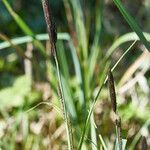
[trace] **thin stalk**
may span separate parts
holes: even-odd
[[[65,101],[64,95],[62,82],[60,72],[58,61],[56,53],[54,53],[54,57],[56,65],[58,79],[59,85],[59,92],[62,106],[63,110],[64,121],[66,122],[66,128],[68,140],[67,139],[68,143],[68,146],[69,150],[73,150],[73,139],[71,125],[67,112]]]
[[[104,141],[101,134],[99,134],[99,137],[102,145],[104,149],[104,150],[108,150]]]
[[[117,121],[116,119],[116,132],[118,144],[119,146],[118,145],[119,149],[120,150],[122,150],[122,142],[121,129],[121,121],[120,116]]]
[[[13,48],[15,48],[16,51],[19,56],[24,59],[29,59],[27,60],[31,59],[29,58],[24,54],[24,50],[20,47],[17,45],[13,44],[11,40],[5,35],[0,33],[0,39],[1,39],[8,42]]]
[[[35,35],[34,33],[22,19],[12,8],[8,1],[9,0],[2,0],[3,3],[7,9],[10,14],[13,18],[17,24],[25,34],[31,36],[33,40],[34,45],[36,46],[44,57],[47,58],[47,55],[45,54],[45,50],[43,45],[40,41],[36,40]]]
[[[32,42],[33,40],[32,36],[22,36],[24,37],[19,37],[11,39],[10,40],[10,42],[9,42],[6,40],[4,41],[6,42],[0,42],[0,50],[7,48],[11,46],[12,46],[10,43],[11,42],[13,45],[19,45],[26,43]],[[68,33],[57,33],[57,39],[60,40],[64,40],[69,41],[70,39],[70,37]],[[48,34],[46,33],[42,34],[39,34],[35,35],[35,39],[41,41],[48,40],[49,38]],[[1,33],[0,33],[1,36],[3,34]]]
[[[135,31],[135,32],[143,44],[144,44],[148,51],[150,51],[150,44],[149,43],[143,34],[139,26],[136,22],[135,20],[128,12],[125,8],[120,0],[113,0],[115,4],[116,5],[123,16],[124,18],[127,22],[133,31]]]
[[[108,79],[108,76],[106,76],[105,79],[101,80],[103,81],[94,99],[88,115],[86,121],[82,134],[80,140],[78,147],[78,150],[81,150],[85,134],[89,123],[90,117],[95,106],[97,100],[101,92],[103,87],[106,83]],[[120,61],[124,58],[125,54],[127,54],[126,51],[129,52],[129,51],[135,43],[134,41],[131,46],[126,50],[120,58],[115,64],[112,68],[111,71],[112,71],[116,68]]]
[[[116,116],[115,124],[116,128],[117,140],[118,144],[117,142],[117,147],[119,147],[119,150],[122,150],[122,145],[121,130],[121,119],[117,113],[117,104],[116,95],[114,81],[113,75],[111,71],[112,70],[109,70],[108,75],[108,85],[110,97],[112,105],[112,109]]]
[[[49,1],[47,0],[42,0],[42,2],[44,13],[45,18],[47,26],[49,36],[51,48],[51,52],[53,55],[55,61],[57,72],[58,77],[59,89],[60,98],[62,106],[64,116],[64,120],[66,124],[66,128],[68,141],[68,146],[69,150],[73,150],[73,138],[72,134],[71,125],[68,115],[66,107],[65,99],[64,94],[62,82],[59,66],[56,50],[57,34],[54,22],[53,22],[50,9],[49,5]]]
[[[122,59],[130,50],[137,41],[136,39],[129,47],[123,54],[116,63],[113,67],[112,70],[114,70],[114,69],[119,63]]]

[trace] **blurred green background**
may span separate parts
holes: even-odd
[[[19,41],[20,37],[29,36],[16,22],[2,1],[0,1],[0,149],[5,150],[23,149],[28,150],[63,149],[67,149],[67,141],[60,103],[57,91],[58,84],[54,60],[50,54],[50,47],[46,33],[47,33],[41,1],[33,0],[7,0],[12,8],[29,27],[35,35],[43,34],[47,37],[37,41],[44,46],[45,52],[50,59],[46,59],[42,54],[39,47],[33,42],[25,42],[22,44],[13,44],[10,40],[15,38]],[[107,73],[109,65],[113,66],[124,52],[137,37],[134,33],[130,34],[127,33],[133,32],[115,5],[112,0],[79,0],[75,1],[69,0],[50,0],[50,5],[57,29],[58,35],[57,50],[63,84],[64,92],[72,125],[75,145],[79,145],[78,144],[91,103],[93,98]],[[122,137],[127,140],[127,149],[141,149],[140,140],[141,136],[145,136],[150,146],[150,116],[149,118],[150,110],[150,54],[139,40],[120,62],[114,72],[114,76],[117,96],[118,110],[122,120]],[[113,117],[108,92],[107,85],[105,85],[97,101],[94,111],[94,123],[98,127],[93,129],[92,121],[89,128],[84,142],[83,149],[95,149],[91,141],[93,141],[92,135],[96,137],[96,148],[100,149],[102,145],[97,135],[101,134],[108,148],[113,150],[115,138],[115,125],[113,125]],[[122,2],[125,7],[134,18],[139,25],[142,31],[146,33],[146,37],[150,42],[150,0],[127,0]],[[119,37],[127,34],[126,41],[119,42]],[[3,48],[6,43],[11,46]],[[116,42],[116,46],[112,45]],[[27,55],[30,59],[26,58]]]

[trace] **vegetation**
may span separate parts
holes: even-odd
[[[131,1],[122,2],[118,0],[109,1],[97,0],[86,1],[82,0],[66,0],[53,2],[49,0],[35,1],[16,1],[0,0],[1,21],[0,28],[0,68],[1,72],[0,91],[0,149],[29,149],[33,150],[58,149],[77,149],[108,150],[112,149],[119,150],[148,149],[150,120],[149,116],[150,110],[150,105],[149,101],[150,93],[150,89],[149,85],[150,81],[150,52],[149,15],[150,5],[147,0],[143,1],[135,0],[135,6],[131,6]],[[133,7],[132,11],[129,10]]]

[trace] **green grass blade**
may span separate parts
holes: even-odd
[[[79,42],[79,46],[81,50],[78,52],[82,55],[80,55],[81,57],[81,59],[82,57],[85,61],[88,55],[88,45],[86,31],[86,27],[85,27],[83,14],[80,2],[79,0],[68,0],[71,5],[73,9],[73,14],[74,20],[76,31],[77,37]]]
[[[95,34],[93,43],[91,49],[91,53],[89,57],[88,64],[89,62],[89,77],[91,80],[94,72],[94,71],[97,60],[98,57],[100,52],[100,48],[99,44],[101,40],[102,36],[101,35],[102,29],[103,13],[103,8],[104,2],[105,1],[101,0],[100,1],[96,8],[96,18],[95,25],[96,23],[95,29],[96,27],[95,32]]]
[[[74,102],[72,95],[72,92],[68,83],[65,78],[64,78],[61,76],[62,81],[62,85],[65,99],[66,107],[68,111],[69,112],[71,117],[72,117],[73,120],[77,120],[77,114]]]
[[[19,54],[18,55],[24,58],[27,58],[25,54],[24,55],[24,50],[20,47],[17,45],[13,44],[9,38],[5,35],[0,33],[0,39],[6,41],[9,45],[15,49],[17,50],[15,51]]]
[[[120,0],[113,0],[116,5],[121,13],[122,13],[123,16],[132,29],[137,34],[141,41],[145,46],[148,50],[149,52],[150,50],[150,45],[148,41],[147,41],[140,28],[132,16],[130,15],[122,4]]]
[[[23,29],[24,33],[30,35],[30,36],[34,36],[33,32],[29,29],[29,28],[20,17],[21,16],[17,16],[19,15],[15,13],[11,7],[7,0],[2,0],[2,1],[11,15],[12,15],[13,18],[20,27],[21,28]]]
[[[79,87],[79,102],[81,107],[84,106],[85,103],[83,90],[81,88],[82,84],[83,86],[82,76],[80,63],[78,58],[76,50],[71,40],[69,42],[69,46],[71,50],[71,53],[72,57],[75,70],[76,77],[77,79],[77,83]]]
[[[32,42],[33,40],[32,36],[22,36],[24,37],[19,37],[11,39],[10,40],[12,44],[17,45],[23,44],[26,43]],[[70,37],[68,33],[58,33],[57,36],[58,40],[64,40],[69,41],[70,39]],[[39,34],[35,35],[35,39],[40,40],[38,41],[48,40],[49,38],[48,34],[46,33],[42,34]],[[1,42],[0,45],[0,50],[3,49],[7,48],[11,46],[10,42],[6,41],[5,42]]]
[[[122,149],[120,150],[125,150],[127,142],[127,140],[126,139],[122,139],[121,143],[122,141]],[[115,146],[115,150],[119,150],[119,144],[117,139],[116,138]]]
[[[133,150],[136,145],[138,142],[141,136],[142,130],[148,129],[150,126],[150,119],[148,119],[141,128],[135,136],[131,144],[128,148],[128,150]]]
[[[129,47],[121,56],[117,62],[115,64],[112,69],[113,71],[119,63],[130,50],[136,42],[136,39]]]
[[[69,80],[70,78],[69,70],[69,66],[67,61],[67,57],[66,56],[64,47],[62,42],[60,41],[56,43],[58,44],[57,45],[58,49],[57,50],[58,58],[60,65],[61,70],[64,77],[64,78]]]
[[[104,141],[101,134],[99,134],[99,137],[102,145],[104,149],[104,150],[108,150]]]
[[[101,92],[103,87],[106,83],[107,82],[107,78],[106,76],[104,80],[103,78],[103,81],[94,99],[92,105],[88,114],[84,128],[82,133],[78,147],[78,150],[81,150],[84,139],[85,134],[88,126],[89,124],[90,117],[92,113],[95,106],[97,100]],[[127,53],[131,49],[135,42],[124,52],[126,53],[121,56],[121,60],[120,58],[112,68],[111,71],[112,71],[116,68],[120,61],[124,58]]]
[[[66,98],[65,100],[66,97],[64,97],[64,91],[63,86],[64,88],[63,83],[61,78],[60,69],[59,71],[59,66],[57,56],[55,51],[54,60],[55,58],[55,60],[57,72],[58,79],[59,85],[59,92],[62,104],[64,116],[64,119],[66,123],[64,124],[66,124],[66,128],[67,136],[68,140],[67,138],[68,146],[69,150],[72,150],[73,145],[71,144],[73,144],[72,141],[72,132],[70,127],[71,127],[69,123],[68,113],[66,107],[66,100],[65,102]]]
[[[36,39],[34,33],[32,31],[22,19],[12,8],[8,2],[7,0],[2,0],[3,3],[13,18],[17,24],[26,35],[30,35],[33,39],[33,42],[36,47],[39,48],[40,51],[42,55],[46,57],[46,54],[44,46],[41,44],[43,43],[41,43],[37,40]]]
[[[99,147],[97,146],[97,136],[96,136],[96,130],[95,130],[95,127],[94,124],[96,123],[94,122],[94,114],[93,113],[91,114],[91,119],[90,119],[90,122],[91,122],[91,139],[93,143],[90,144],[92,145],[91,147],[92,147],[92,150],[98,150],[98,148],[97,147]],[[94,144],[93,144],[94,143]]]
[[[88,45],[87,34],[86,27],[84,21],[84,17],[82,9],[80,0],[68,0],[70,5],[71,5],[72,11],[73,13],[74,21],[76,32],[78,44],[77,46],[78,54],[81,66],[82,83],[83,83],[80,87],[83,92],[80,92],[83,94],[84,98],[83,105],[82,105],[86,110],[86,103],[89,99],[90,92],[89,94],[88,90],[89,92],[89,74],[87,73],[89,68],[88,65]],[[86,113],[81,113],[84,114]]]
[[[64,50],[63,44],[62,42],[58,42],[57,45],[58,49],[57,50],[58,58],[61,70],[63,75],[62,78],[63,87],[64,91],[64,95],[66,102],[67,110],[68,108],[70,115],[71,113],[71,117],[75,120],[77,119],[77,115],[74,102],[72,94],[72,89],[69,87],[71,87],[70,84],[69,79],[71,79],[69,72],[69,66],[67,61],[67,57],[65,53],[65,48]]]
[[[122,44],[130,41],[139,40],[139,38],[136,33],[132,32],[128,33],[127,33],[121,36],[117,39],[115,41],[112,45],[108,50],[105,57],[107,60],[115,50],[115,49],[121,45]],[[150,34],[145,32],[143,33],[147,40],[150,42]]]

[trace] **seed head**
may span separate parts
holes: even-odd
[[[109,68],[108,77],[108,84],[110,97],[112,105],[112,108],[115,113],[116,113],[117,104],[116,101],[116,95],[115,91],[114,80],[113,75],[110,69]]]
[[[56,47],[55,46],[57,39],[57,33],[54,21],[52,18],[51,9],[50,11],[49,2],[48,0],[42,0],[42,2],[44,13],[45,18],[47,26],[47,28],[50,40],[52,54],[54,54]]]

